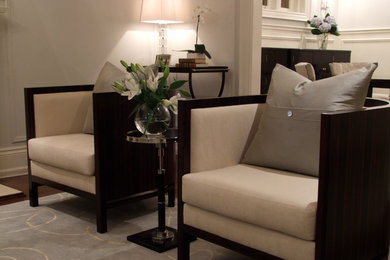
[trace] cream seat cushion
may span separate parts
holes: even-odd
[[[51,136],[35,138],[29,140],[28,143],[29,158],[34,161],[55,167],[89,176],[93,176],[95,171],[94,166],[94,136],[92,135],[79,133],[81,134],[74,134]]]
[[[206,230],[211,233],[230,240],[281,258],[281,259],[296,260],[311,260],[315,259],[315,241],[310,241],[301,239],[279,232],[275,231],[245,222],[226,217],[188,204],[184,204],[183,213],[184,211],[184,223],[202,230]]]
[[[294,236],[306,240],[314,240],[317,203],[318,179],[314,177],[243,164],[185,175],[183,175],[183,201],[188,204],[214,213],[262,227]]]

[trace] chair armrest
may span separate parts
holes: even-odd
[[[145,196],[155,189],[156,189],[155,174],[158,168],[158,154],[155,146],[128,142],[126,139],[128,131],[135,130],[134,117],[131,113],[138,103],[134,100],[130,100],[126,97],[122,96],[115,92],[107,92],[103,93],[93,93],[94,140],[95,156],[95,172],[97,189],[103,194],[107,194],[107,202],[115,204],[119,198],[129,197],[140,192],[145,192]],[[175,174],[168,169],[170,153],[166,152],[164,159],[166,174],[166,184],[172,184],[174,181]]]
[[[81,132],[91,97],[91,92],[93,88],[93,85],[79,85],[75,86],[64,86],[48,87],[24,88],[25,98],[26,134],[27,140],[36,137],[69,133]]]
[[[372,252],[388,251],[389,239],[383,230],[389,230],[390,164],[390,105],[385,106],[371,107],[361,111],[328,113],[322,115],[321,124],[321,136],[320,153],[319,188],[316,230],[316,259],[352,259],[356,258],[367,259],[373,259]],[[372,244],[371,251],[358,245]],[[378,104],[385,103],[381,100]],[[374,100],[370,100],[372,106]]]
[[[238,164],[247,145],[248,137],[252,135],[255,116],[258,109],[258,103],[265,103],[266,96],[259,95],[257,96],[247,96],[223,98],[183,100],[179,100],[179,173],[182,174],[193,172],[218,168]]]

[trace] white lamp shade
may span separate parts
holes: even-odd
[[[177,0],[143,0],[141,10],[141,16],[140,18],[141,22],[152,23],[162,24],[179,23],[184,22],[177,20],[176,16]]]

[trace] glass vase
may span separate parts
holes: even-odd
[[[317,36],[318,42],[318,46],[320,50],[325,50],[327,49],[328,41],[328,33],[323,33]]]
[[[152,109],[145,105],[141,105],[136,114],[134,119],[136,127],[138,131],[145,135],[160,135],[165,132],[168,128],[170,123],[171,117],[168,108],[159,103],[156,107]]]

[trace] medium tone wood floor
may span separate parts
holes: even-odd
[[[4,205],[21,201],[30,199],[29,198],[29,192],[28,177],[27,175],[23,175],[21,176],[2,178],[0,180],[0,184],[2,184],[15,189],[22,191],[25,195],[9,198],[0,198],[0,205]],[[61,192],[61,191],[55,189],[47,186],[40,186],[38,191],[39,197],[47,196]]]

